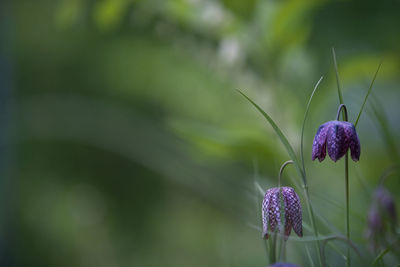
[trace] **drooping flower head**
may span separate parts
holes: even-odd
[[[370,246],[374,251],[378,246],[380,241],[385,239],[386,231],[388,227],[394,232],[396,231],[397,221],[397,217],[395,205],[393,198],[387,189],[380,185],[375,191],[373,196],[373,200],[368,214],[367,223],[367,231],[366,236],[369,240]]]
[[[263,234],[264,239],[268,239],[270,232],[280,231],[281,211],[281,201],[280,203],[281,196],[283,197],[284,213],[285,218],[284,229],[284,239],[287,240],[291,232],[292,227],[298,236],[303,237],[302,228],[302,214],[301,205],[299,197],[292,187],[276,187],[267,190],[262,205]]]
[[[350,122],[334,120],[327,122],[320,126],[314,138],[312,149],[312,160],[318,159],[320,162],[324,160],[326,156],[326,149],[330,158],[335,162],[345,155],[349,148],[351,152],[351,157],[354,161],[358,161],[360,157],[360,144],[359,139],[356,132],[355,126]]]

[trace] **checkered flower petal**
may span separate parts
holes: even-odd
[[[281,210],[280,199],[280,192],[282,192],[285,213],[284,232],[284,239],[287,240],[292,228],[299,237],[303,236],[302,229],[302,213],[300,200],[297,194],[292,187],[283,187],[279,188],[275,187],[267,190],[262,205],[262,212],[263,234],[264,239],[268,239],[270,232],[280,231]]]
[[[262,215],[263,231],[263,235],[264,239],[268,239],[268,228],[269,220],[268,209],[270,198],[274,188],[268,190],[267,191],[264,197],[262,205]]]
[[[345,133],[349,143],[349,145],[351,152],[351,157],[353,160],[354,161],[358,161],[360,157],[360,142],[354,125],[350,123],[348,124],[351,124],[347,127],[345,127]]]
[[[279,199],[280,192],[279,188],[272,188],[267,190],[263,202],[262,208],[263,230],[263,235],[264,239],[268,239],[269,235],[267,234],[270,232],[275,232],[275,229],[279,231],[280,219],[280,197]]]
[[[326,149],[329,156],[335,162],[345,155],[350,148],[351,152],[351,156],[354,161],[358,161],[360,157],[360,143],[354,125],[348,122],[335,120],[336,121],[330,121],[320,126],[316,134],[313,142],[312,153],[312,160],[315,160],[317,158],[321,161],[325,159],[326,153]]]
[[[285,232],[284,236],[286,241],[290,233],[292,227],[297,235],[301,237],[303,236],[302,227],[302,212],[301,205],[299,197],[292,187],[282,187],[282,193],[284,201],[285,211]]]
[[[326,144],[327,134],[329,127],[329,123],[331,122],[329,122],[320,126],[316,134],[313,142],[312,151],[312,160],[315,160],[317,157],[320,162],[324,160],[326,156]]]

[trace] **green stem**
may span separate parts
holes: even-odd
[[[311,225],[314,231],[314,234],[316,238],[316,245],[319,263],[320,266],[323,266],[321,254],[321,251],[320,242],[318,238],[318,233],[317,226],[316,226],[314,213],[311,204],[311,202],[308,190],[308,187],[306,183],[304,185],[304,193],[306,197],[306,201],[308,210],[309,218],[310,216]]]
[[[346,236],[349,241],[350,241],[350,231],[349,212],[349,184],[348,165],[348,151],[345,156],[345,182],[346,202]],[[347,253],[346,266],[349,267],[351,266],[350,251],[350,247],[347,247]]]
[[[276,263],[276,251],[277,237],[277,233],[275,232],[273,233],[272,234],[272,244],[270,246],[270,264],[272,264]]]
[[[349,242],[350,242],[350,232],[349,211],[349,202],[350,204],[349,195],[349,185],[348,164],[348,150],[345,155],[345,192],[346,212],[346,224],[345,222],[346,230],[346,236]],[[346,106],[344,104],[340,104],[338,108],[338,111],[336,116],[336,120],[339,120],[340,113],[342,110],[344,121],[348,121],[348,115]],[[351,266],[350,251],[350,247],[347,247],[347,251],[346,266],[349,267]]]

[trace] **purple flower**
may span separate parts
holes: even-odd
[[[391,195],[383,186],[381,186],[376,189],[375,193],[375,197],[377,201],[383,209],[384,212],[388,215],[392,225],[395,226],[397,223],[397,216],[396,212],[395,203],[392,196]]]
[[[360,157],[360,144],[359,139],[356,132],[355,126],[351,123],[344,121],[340,121],[336,120],[327,122],[320,126],[316,134],[313,142],[312,151],[312,160],[318,159],[320,162],[324,160],[326,156],[326,150],[328,150],[328,154],[332,160],[336,162],[338,160],[345,155],[350,147],[351,153],[351,157],[354,161],[358,161]]]
[[[298,267],[300,266],[288,263],[276,263],[272,265],[267,266],[270,267]]]
[[[292,187],[282,187],[280,188],[274,188],[268,189],[265,195],[262,205],[263,234],[264,239],[268,239],[270,232],[280,231],[279,227],[280,227],[281,212],[280,205],[280,191],[282,194],[285,213],[284,239],[287,240],[292,228],[298,236],[303,237],[302,228],[302,213],[300,200],[297,194]]]
[[[367,220],[368,226],[366,236],[370,242],[370,247],[372,250],[376,250],[380,242],[386,238],[386,232],[388,225],[394,233],[396,228],[397,222],[397,217],[395,205],[393,198],[389,192],[383,186],[379,186],[375,191],[372,203],[369,211]]]

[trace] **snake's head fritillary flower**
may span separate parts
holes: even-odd
[[[299,197],[292,187],[283,187],[279,188],[275,187],[275,188],[268,189],[265,195],[262,206],[263,234],[264,239],[268,239],[270,232],[280,231],[280,218],[281,220],[280,198],[281,192],[282,194],[285,213],[284,234],[284,239],[287,240],[291,232],[292,227],[298,236],[303,237],[302,228],[302,212],[301,205]]]
[[[269,267],[299,267],[298,265],[287,263],[277,263],[273,264],[268,266]]]
[[[386,190],[383,186],[379,186],[375,191],[375,198],[377,202],[381,209],[381,213],[386,214],[388,217],[391,225],[394,230],[396,227],[397,221],[397,217],[394,199],[387,189]]]
[[[371,249],[376,249],[378,245],[380,240],[385,239],[385,235],[387,226],[390,226],[393,231],[395,231],[397,224],[397,217],[395,203],[392,196],[387,189],[380,185],[375,191],[373,201],[371,205],[368,215],[367,224],[368,222],[367,237],[370,241]]]
[[[356,131],[355,127],[351,122],[341,121],[336,120],[327,122],[320,126],[314,138],[312,149],[312,160],[318,159],[320,162],[324,160],[326,156],[326,149],[330,158],[335,162],[345,155],[350,147],[351,153],[351,157],[354,161],[358,161],[360,157],[360,143]]]

